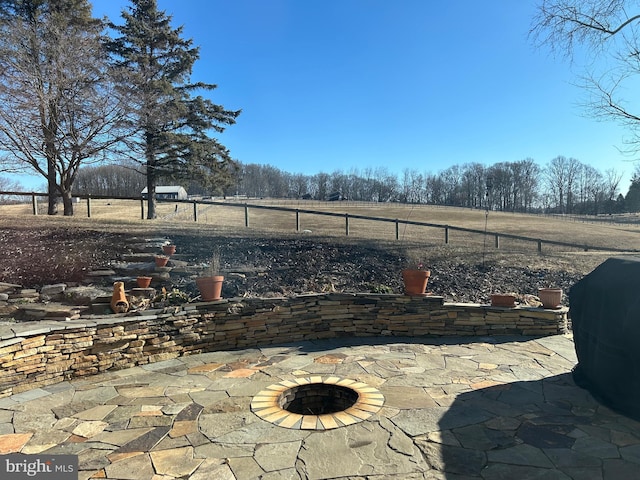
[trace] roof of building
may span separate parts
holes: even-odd
[[[179,186],[156,186],[156,193],[173,193],[181,191],[185,191],[184,187],[177,185]],[[143,194],[148,193],[148,189],[146,186],[142,191]]]

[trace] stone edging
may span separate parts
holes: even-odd
[[[285,298],[247,298],[192,304],[139,313],[102,316],[84,316],[76,320],[0,324],[0,397],[92,374],[170,359],[183,355],[319,339],[355,336],[481,336],[506,334],[534,336],[553,335],[567,332],[567,308],[549,310],[525,307],[499,308],[475,304],[444,304],[442,297],[412,297],[401,295],[361,294],[319,294]]]

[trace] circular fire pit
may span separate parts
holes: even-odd
[[[253,398],[251,404],[251,410],[261,418],[284,428],[311,430],[326,430],[354,424],[367,419],[382,408],[384,397],[378,390],[364,383],[338,377],[323,378],[318,376],[284,381],[268,387]]]

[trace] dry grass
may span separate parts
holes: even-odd
[[[423,222],[485,231],[485,220],[487,231],[502,234],[511,234],[551,241],[560,241],[603,248],[637,250],[640,246],[640,226],[635,224],[589,223],[536,215],[490,212],[487,219],[485,211],[448,207],[440,207],[420,205],[374,204],[343,202],[325,202],[283,201],[253,201],[251,203],[336,213]],[[194,208],[192,204],[163,202],[158,205],[158,219],[151,222],[142,219],[140,202],[120,200],[91,200],[91,218],[87,218],[87,206],[85,201],[75,205],[75,217],[65,220],[88,225],[116,223],[132,228],[136,225],[146,229],[177,227],[188,229],[212,226],[245,230],[245,211],[243,207],[224,206],[216,204],[197,206],[198,222],[193,221]],[[290,233],[296,233],[296,213],[253,208],[249,207],[249,229]],[[345,236],[345,217],[318,215],[301,212],[299,216],[301,230],[309,230],[316,234],[330,236]],[[394,222],[382,222],[349,218],[349,236],[372,239],[395,240],[396,226]],[[399,223],[400,240],[440,244],[444,242],[444,229]],[[0,217],[26,217],[39,220],[60,221],[62,216],[31,215],[31,204],[0,206]],[[449,233],[450,243],[460,245],[494,245],[494,237],[464,232],[451,229]],[[500,248],[535,249],[537,244],[500,237]],[[39,211],[47,211],[42,204]]]
[[[185,203],[159,203],[159,219],[151,221],[141,220],[141,206],[139,201],[91,200],[91,218],[87,218],[87,206],[85,200],[76,206],[75,217],[31,215],[31,204],[0,206],[0,224],[36,227],[40,225],[84,228],[149,236],[165,236],[178,233],[199,236],[214,236],[222,231],[227,235],[248,236],[269,234],[286,235],[297,235],[295,213],[249,208],[249,228],[245,228],[245,208],[212,204],[198,206],[198,222],[193,222],[193,205]],[[300,229],[312,231],[309,235],[339,243],[373,240],[395,246],[401,245],[421,258],[456,257],[462,262],[478,263],[484,261],[525,265],[531,268],[551,263],[557,267],[586,273],[612,254],[611,252],[584,252],[579,249],[543,245],[543,255],[538,255],[536,242],[500,238],[500,248],[496,250],[493,236],[450,230],[449,244],[444,246],[444,229],[400,224],[399,230],[400,242],[395,240],[395,223],[371,221],[351,218],[349,222],[349,238],[345,237],[345,218],[300,213]],[[265,205],[406,220],[484,230],[486,220],[488,231],[614,249],[638,250],[640,244],[640,225],[626,224],[583,223],[544,216],[490,212],[487,219],[484,211],[455,208],[343,202],[263,201]]]

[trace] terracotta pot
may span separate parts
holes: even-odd
[[[112,298],[110,304],[112,310],[116,313],[124,313],[128,311],[129,307],[129,303],[126,297],[123,282],[115,282],[113,285],[113,291]]]
[[[176,245],[171,244],[169,245],[165,245],[161,248],[163,249],[163,253],[168,256],[175,254],[176,250]]]
[[[543,308],[550,309],[556,309],[561,306],[562,296],[562,289],[546,288],[540,288],[538,291],[538,296],[542,304]]]
[[[156,256],[155,259],[155,263],[157,267],[165,267],[168,262],[169,258],[165,256]]]
[[[401,272],[402,273],[405,289],[405,295],[418,296],[425,295],[427,285],[430,274],[430,270],[406,269]]]
[[[136,280],[137,286],[140,288],[149,288],[152,277],[146,276],[138,276]]]
[[[504,294],[491,294],[491,305],[497,307],[512,308],[516,306],[515,304],[516,298],[514,295]]]
[[[222,285],[224,280],[224,276],[212,276],[208,277],[200,277],[196,278],[196,283],[199,290],[201,294],[201,300],[206,301],[213,301],[221,299],[221,295]]]

